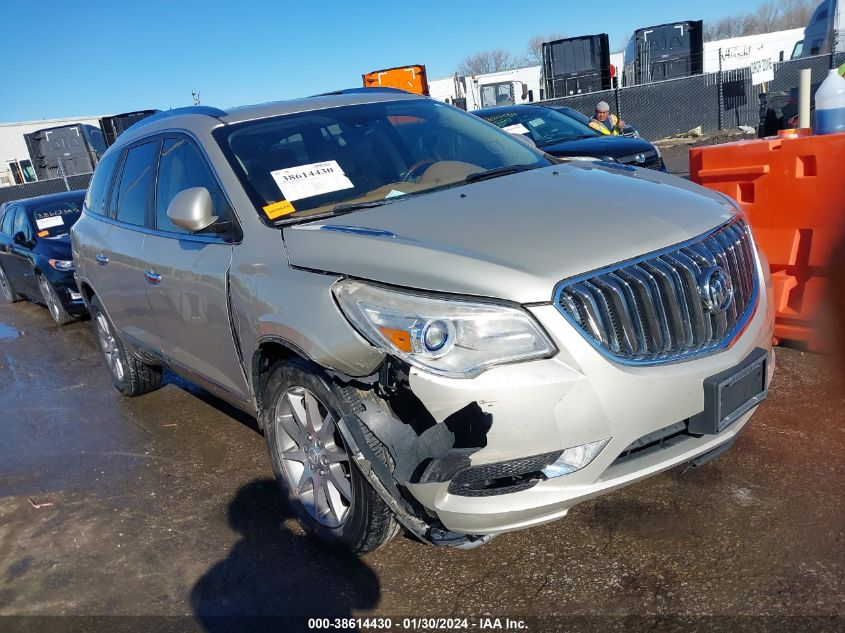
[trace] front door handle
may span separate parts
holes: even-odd
[[[161,275],[151,271],[144,271],[144,275],[147,281],[152,284],[156,284],[160,283],[161,279]]]
[[[104,266],[108,264],[110,259],[106,256],[102,254],[96,254],[95,259],[99,265]]]

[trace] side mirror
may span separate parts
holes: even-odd
[[[167,216],[174,225],[192,232],[201,231],[217,221],[218,217],[213,215],[213,204],[210,194],[205,187],[193,187],[179,192],[170,203],[167,210]]]
[[[522,100],[525,101],[528,97],[529,92],[527,84],[523,82],[522,85]]]
[[[14,243],[18,245],[23,247],[27,247],[27,248],[31,246],[30,242],[27,240],[25,234],[21,231],[14,234],[13,239]]]

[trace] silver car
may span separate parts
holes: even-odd
[[[665,174],[621,165],[559,163],[479,118],[433,100],[392,90],[356,89],[299,100],[225,110],[197,106],[149,116],[122,135],[101,159],[72,237],[77,281],[91,312],[95,334],[117,390],[131,397],[159,388],[165,365],[257,418],[266,438],[276,477],[307,531],[360,553],[382,545],[402,528],[430,544],[473,547],[500,533],[560,518],[575,504],[678,465],[705,463],[732,444],[766,393],[774,368],[769,278],[746,221],[733,200]]]

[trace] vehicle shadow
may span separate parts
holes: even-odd
[[[214,408],[258,433],[263,434],[255,418],[206,390],[200,386],[177,374],[169,369],[165,368],[163,378],[163,385],[172,385],[191,395],[206,404]]]
[[[348,552],[327,549],[306,536],[294,533],[283,524],[292,516],[274,479],[261,479],[249,483],[240,488],[229,506],[228,515],[230,526],[240,534],[240,540],[234,545],[227,558],[217,563],[198,580],[191,593],[191,604],[198,621],[211,633],[258,630],[306,631],[308,618],[341,618],[353,616],[353,612],[373,608],[379,601],[380,587],[376,574],[360,559]]]

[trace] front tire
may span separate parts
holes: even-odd
[[[53,320],[59,325],[65,325],[75,320],[72,316],[68,314],[53,286],[43,275],[38,274],[38,286],[45,304]]]
[[[2,266],[0,266],[0,290],[6,302],[13,303],[21,301],[23,297],[15,291],[11,282],[8,278]]]
[[[355,400],[334,384],[319,368],[301,359],[277,363],[270,371],[265,390],[265,433],[276,478],[298,520],[305,530],[327,544],[340,546],[360,555],[382,546],[398,532],[392,513],[354,464],[336,424],[342,415],[351,413],[349,403]],[[374,451],[389,464],[386,448],[373,436],[368,433],[368,439]]]
[[[149,365],[141,362],[132,355],[127,353],[109,318],[105,313],[98,299],[95,297],[90,300],[90,312],[92,321],[100,350],[107,365],[115,388],[123,395],[129,397],[136,397],[153,391],[161,387],[162,381],[162,367],[155,365]]]

